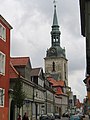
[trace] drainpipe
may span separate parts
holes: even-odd
[[[47,113],[47,89],[46,91],[46,115]]]

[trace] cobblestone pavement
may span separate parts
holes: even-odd
[[[87,116],[86,114],[84,119],[83,117],[83,120],[89,120],[88,114]]]
[[[59,120],[69,120],[69,118],[65,117],[63,117]]]
[[[57,120],[69,120],[69,118],[65,117],[60,118],[62,119],[54,119]]]

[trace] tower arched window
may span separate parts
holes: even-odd
[[[52,68],[53,66],[53,71],[55,71],[55,62],[53,62]]]
[[[56,42],[58,42],[58,36],[56,39]]]
[[[55,38],[54,37],[53,42],[55,42]]]
[[[66,74],[66,64],[64,64],[64,67],[65,79],[67,79]]]

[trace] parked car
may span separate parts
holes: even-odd
[[[85,118],[85,115],[81,114],[83,113],[78,113],[78,115],[80,118],[80,120],[84,120],[82,119]]]
[[[42,114],[39,118],[39,120],[49,120],[49,119],[48,115],[44,114]]]
[[[49,119],[50,120],[55,120],[55,117],[53,113],[47,113],[47,115]]]
[[[79,115],[71,115],[70,118],[70,120],[81,120],[81,119]]]
[[[70,117],[70,115],[67,111],[66,113],[63,113],[62,117]]]
[[[54,114],[55,118],[56,119],[60,119],[62,117],[58,114],[60,113],[56,113]]]

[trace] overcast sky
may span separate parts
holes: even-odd
[[[43,67],[44,65],[44,59],[43,59],[46,55],[46,51],[51,45],[51,35],[50,35],[53,18],[53,9],[54,11],[53,4],[53,0],[0,0],[0,14],[10,23],[13,28],[13,30],[11,30],[11,56],[29,56],[31,61],[32,67]],[[60,44],[63,49],[64,46],[66,50],[66,54],[68,61],[68,77],[69,85],[72,89],[73,93],[77,95],[78,98],[82,101],[83,99],[86,95],[86,89],[85,85],[83,81],[85,77],[86,68],[85,61],[86,60],[85,53],[86,50],[85,45],[85,38],[81,37],[80,22],[80,21],[79,0],[57,0],[57,10],[58,22],[60,27],[61,35],[61,39]]]

